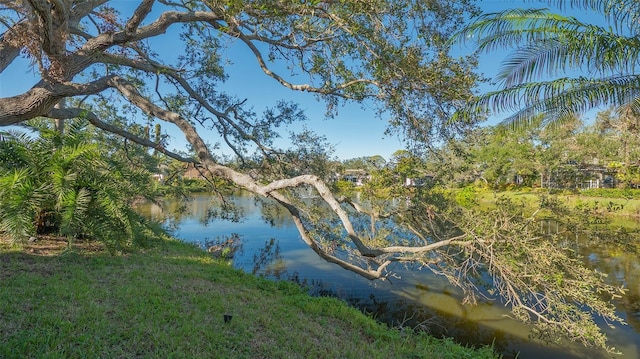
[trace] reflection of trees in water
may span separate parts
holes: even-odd
[[[264,199],[256,196],[254,200],[256,204],[260,209],[262,220],[266,223],[270,224],[273,227],[282,227],[292,225],[290,216],[283,207],[277,204],[273,200]]]
[[[478,347],[492,344],[496,352],[501,354],[504,359],[517,358],[518,352],[512,348],[514,344],[525,343],[524,339],[515,337],[503,331],[486,326],[476,321],[467,319],[462,316],[454,315],[434,309],[414,300],[400,298],[393,295],[386,299],[384,293],[381,298],[372,293],[367,298],[360,293],[337,288],[334,284],[325,282],[320,279],[308,279],[295,273],[282,273],[280,279],[291,281],[306,289],[310,295],[337,298],[344,301],[380,322],[399,330],[410,330],[414,332],[425,332],[435,337],[444,338],[454,338],[456,342],[473,347]]]
[[[151,219],[162,223],[170,229],[176,229],[180,223],[187,219],[197,219],[199,223],[206,226],[214,220],[224,220],[234,222],[240,222],[244,217],[246,213],[246,206],[233,200],[213,195],[195,195],[191,197],[171,197],[160,203],[142,203],[136,206],[136,210],[143,215]],[[238,198],[242,199],[242,197],[233,197]]]
[[[242,252],[242,242],[239,234],[233,233],[229,236],[220,236],[213,239],[206,238],[203,242],[199,244],[200,248],[212,254],[214,257],[226,259],[233,259],[234,255]]]
[[[561,245],[570,247],[583,258],[586,266],[606,274],[605,282],[617,286],[623,286],[628,291],[615,303],[618,309],[625,312],[627,324],[631,326],[636,332],[640,332],[640,243],[637,229],[622,227],[615,228],[605,223],[594,227],[599,230],[591,236],[580,236],[570,233],[566,234]],[[549,232],[556,233],[561,230],[555,221],[541,221],[541,226],[545,226]]]
[[[508,359],[521,357],[518,348],[524,348],[530,341],[524,338],[511,334],[506,327],[486,324],[490,321],[504,322],[505,318],[499,317],[492,319],[484,318],[480,321],[468,319],[465,314],[461,315],[453,314],[432,308],[412,299],[400,299],[396,297],[381,299],[372,294],[367,298],[354,296],[346,300],[349,304],[370,315],[377,320],[393,328],[418,332],[425,332],[432,336],[439,338],[453,338],[457,343],[476,348],[487,345],[491,345],[496,353],[500,354],[502,358]],[[555,349],[539,347],[540,353],[535,350],[529,353],[534,358],[553,358],[561,356],[566,359],[584,357],[584,352],[578,353],[571,353],[569,348]],[[466,312],[465,307],[458,303],[461,311]],[[594,351],[592,358],[600,358]]]
[[[252,274],[261,274],[267,277],[273,278],[277,280],[281,280],[283,276],[287,271],[286,264],[281,254],[281,250],[278,239],[272,238],[269,241],[265,242],[265,246],[257,251],[253,256],[253,263]]]
[[[627,295],[623,300],[625,306],[628,310],[627,311],[628,316],[627,321],[628,324],[633,327],[636,331],[640,332],[640,296]]]
[[[287,275],[285,279],[286,280],[293,282],[306,289],[309,295],[319,297],[328,297],[340,299],[349,302],[348,298],[349,298],[348,294],[345,291],[336,289],[333,285],[326,283],[320,279],[311,279],[304,277],[300,277],[299,272],[295,272]]]
[[[368,297],[364,297],[359,293],[348,293],[318,279],[301,278],[298,273],[292,273],[285,279],[292,281],[307,289],[310,295],[317,296],[334,297],[345,301],[350,305],[356,308],[380,322],[400,330],[410,330],[414,332],[425,332],[435,337],[444,338],[454,338],[458,343],[474,347],[478,347],[486,345],[493,345],[494,349],[506,359],[517,357],[517,352],[513,349],[509,349],[513,344],[525,341],[502,331],[485,326],[480,323],[434,309],[410,299],[401,299],[397,297],[381,298],[372,293]]]
[[[135,205],[135,210],[142,215],[149,219],[163,224],[169,229],[176,229],[183,220],[191,216],[188,209],[187,201],[171,198],[161,203],[142,202]]]
[[[389,300],[381,300],[372,294],[367,298],[355,298],[350,303],[380,321],[392,327],[404,330],[408,328],[416,332],[425,332],[435,337],[444,338],[453,338],[460,344],[476,347],[487,345],[493,345],[496,351],[502,354],[504,358],[514,357],[516,353],[508,353],[506,348],[517,340],[506,333],[484,326],[476,321],[468,320],[463,317],[439,311],[412,300],[406,300],[393,298]]]
[[[582,243],[579,247],[579,252],[585,259],[587,266],[594,268],[606,274],[606,281],[614,285],[621,285],[625,287],[627,291],[617,302],[617,307],[625,312],[627,316],[627,323],[638,332],[640,331],[640,243],[633,237],[628,236],[625,232],[619,231],[610,235],[597,238],[599,240],[592,240],[587,243]]]

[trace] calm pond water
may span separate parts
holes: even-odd
[[[207,242],[221,241],[235,234],[239,236],[241,243],[233,258],[233,265],[247,272],[276,279],[294,280],[309,285],[313,294],[338,296],[389,325],[418,326],[437,336],[448,336],[468,345],[492,344],[506,358],[608,358],[613,356],[572,343],[548,344],[529,336],[529,327],[508,317],[508,310],[500,303],[483,303],[476,305],[460,305],[460,292],[445,280],[427,271],[396,269],[402,278],[389,281],[370,281],[321,259],[304,244],[291,220],[286,216],[278,216],[276,220],[264,221],[261,207],[249,196],[238,196],[233,199],[245,212],[244,220],[239,223],[222,220],[207,221],[209,200],[208,196],[195,196],[187,205],[188,213],[174,218],[172,225],[174,235],[185,241],[207,246]],[[590,265],[607,274],[613,283],[624,284],[629,290],[628,295],[617,303],[618,313],[628,324],[611,329],[603,322],[601,326],[610,339],[610,344],[624,353],[612,357],[624,359],[640,359],[640,253],[625,250],[624,247],[594,243],[583,243],[578,249]],[[145,204],[140,211],[156,218],[164,218],[159,208]],[[168,203],[169,211],[178,206],[174,203]]]

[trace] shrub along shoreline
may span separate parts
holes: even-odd
[[[408,330],[390,329],[335,298],[314,298],[293,283],[270,281],[241,272],[192,245],[175,240],[168,240],[153,248],[125,254],[112,255],[94,242],[77,242],[70,248],[53,239],[39,241],[17,248],[0,239],[0,358],[46,357],[53,358],[64,357],[229,358],[494,358],[490,348],[471,349],[463,347],[448,339],[442,340]]]

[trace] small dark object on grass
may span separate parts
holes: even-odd
[[[231,321],[232,317],[232,315],[226,314],[224,314],[224,321],[225,323],[229,323]]]

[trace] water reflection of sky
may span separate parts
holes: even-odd
[[[221,220],[216,220],[206,223],[208,198],[199,195],[189,205],[191,214],[180,218],[174,233],[178,238],[201,245],[208,241],[222,241],[234,234],[239,235],[242,243],[233,260],[235,266],[246,271],[278,279],[292,279],[311,286],[315,294],[337,296],[364,310],[380,320],[393,325],[420,326],[435,335],[451,336],[462,342],[472,345],[493,343],[497,350],[507,358],[513,357],[520,351],[518,358],[593,358],[606,357],[575,344],[564,342],[558,345],[547,346],[536,340],[529,338],[529,327],[508,317],[509,313],[500,303],[482,303],[476,306],[459,304],[460,293],[444,279],[425,271],[407,270],[395,267],[401,278],[388,281],[370,281],[321,259],[303,242],[292,221],[285,216],[276,218],[274,227],[264,219],[260,206],[248,197],[238,197],[233,200],[244,210],[245,216],[241,223]],[[610,340],[610,344],[623,352],[619,359],[639,359],[640,338],[639,329],[633,325],[611,329],[605,323],[601,323]],[[595,265],[609,266],[608,272],[629,282],[628,271],[639,273],[640,261],[630,264],[635,268],[622,268],[618,261],[594,251],[585,255],[586,260]],[[636,324],[639,318],[629,317],[630,324]],[[627,318],[627,313],[620,312],[621,316]],[[631,280],[640,281],[635,275]]]

